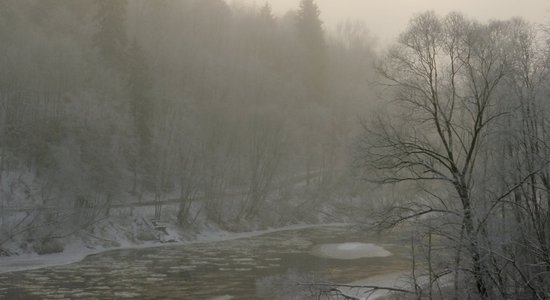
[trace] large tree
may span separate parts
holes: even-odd
[[[444,235],[453,237],[459,258],[464,248],[468,255],[466,268],[472,276],[477,296],[483,299],[496,296],[489,289],[492,278],[488,272],[486,252],[481,244],[480,235],[486,231],[482,210],[503,198],[498,195],[487,195],[483,185],[489,148],[488,143],[490,135],[495,129],[492,125],[504,114],[499,108],[498,89],[502,84],[508,66],[506,51],[508,35],[508,22],[491,22],[485,25],[469,20],[458,14],[451,14],[442,19],[432,13],[424,13],[412,19],[409,28],[400,36],[398,44],[390,49],[379,69],[385,84],[391,87],[392,115],[379,118],[376,124],[366,126],[359,157],[362,166],[374,172],[383,183],[417,182],[423,185],[427,195],[418,200],[410,199],[391,208],[391,215],[384,219],[385,225],[392,225],[426,215],[438,216],[445,215],[451,220],[448,224],[459,224],[442,230],[448,230]],[[449,195],[448,190],[455,192]]]

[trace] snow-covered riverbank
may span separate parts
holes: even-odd
[[[17,271],[29,270],[74,263],[82,260],[88,256],[108,251],[126,249],[139,249],[156,247],[180,245],[181,246],[199,243],[205,243],[226,241],[245,238],[249,238],[282,231],[306,229],[311,228],[329,226],[350,226],[350,224],[344,223],[332,223],[328,224],[299,224],[270,229],[238,233],[223,231],[214,231],[204,232],[189,240],[181,240],[171,243],[149,242],[137,245],[135,244],[127,244],[116,247],[99,247],[92,249],[75,246],[66,248],[64,252],[60,253],[43,255],[33,254],[27,254],[15,256],[4,257],[0,257],[0,273],[5,273]]]

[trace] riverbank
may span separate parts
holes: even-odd
[[[320,227],[333,226],[352,226],[348,223],[329,223],[325,224],[299,224],[263,230],[236,233],[221,230],[199,233],[195,238],[186,240],[179,240],[167,243],[162,243],[159,241],[145,242],[141,244],[128,244],[115,247],[99,247],[91,249],[76,246],[68,247],[61,253],[41,255],[35,254],[25,254],[16,256],[0,257],[0,273],[6,273],[19,271],[30,270],[69,264],[81,261],[88,256],[110,251],[128,249],[139,249],[177,245],[182,246],[194,244],[225,241],[255,237],[271,233]]]

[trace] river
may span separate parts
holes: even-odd
[[[396,236],[380,236],[349,226],[329,226],[273,232],[259,236],[226,241],[157,247],[156,248],[115,250],[89,256],[80,262],[62,266],[0,274],[0,299],[119,299],[123,298],[156,299],[305,299],[311,292],[296,282],[325,282],[348,283],[374,276],[406,271],[409,266],[408,250]],[[375,257],[363,257],[355,253],[363,246],[368,250],[379,250]],[[355,251],[352,256],[346,257],[346,251]],[[333,248],[343,251],[331,255]]]

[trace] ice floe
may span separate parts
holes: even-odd
[[[382,247],[377,245],[368,243],[363,243],[353,242],[351,243],[329,244],[323,244],[314,246],[310,252],[311,254],[322,257],[329,258],[350,260],[351,259],[365,258],[376,257],[385,257],[390,256],[393,254]]]

